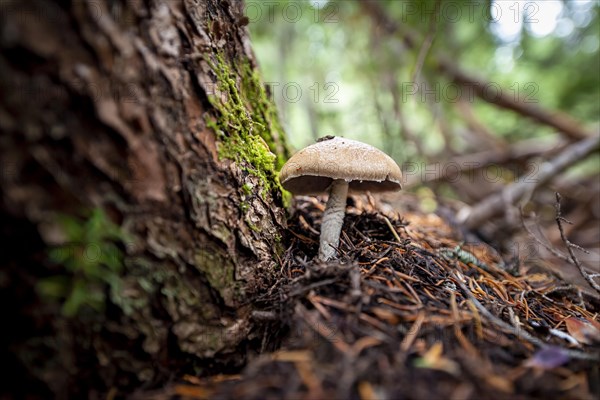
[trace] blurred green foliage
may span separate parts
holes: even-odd
[[[310,144],[315,138],[329,134],[341,135],[371,143],[384,149],[399,162],[445,159],[450,151],[462,155],[478,146],[465,133],[468,127],[453,98],[451,83],[435,66],[440,55],[450,56],[456,66],[474,77],[488,81],[517,101],[528,101],[550,110],[560,110],[579,120],[592,132],[598,132],[600,111],[599,6],[598,1],[475,1],[391,0],[379,2],[389,17],[402,28],[416,32],[423,42],[428,36],[432,41],[429,50],[421,43],[413,49],[405,45],[400,34],[390,34],[373,19],[360,1],[334,1],[282,0],[270,2],[246,0],[246,8],[253,47],[257,55],[264,79],[269,84],[291,145],[297,149]],[[476,117],[494,137],[510,142],[531,138],[557,136],[556,131],[462,92]],[[424,53],[420,76],[427,81],[431,92],[409,95],[421,49]]]
[[[96,311],[103,311],[107,290],[120,291],[121,280],[120,276],[123,266],[123,254],[119,245],[129,239],[118,226],[112,223],[101,209],[97,208],[91,211],[86,219],[82,219],[69,215],[58,215],[57,224],[61,229],[66,239],[64,244],[54,246],[48,250],[48,261],[61,268],[62,272],[42,279],[38,282],[36,287],[37,291],[43,298],[60,301],[62,305],[61,312],[68,317],[74,317],[85,305]]]

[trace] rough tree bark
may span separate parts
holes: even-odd
[[[274,173],[287,156],[283,133],[273,107],[257,75],[241,2],[213,0],[155,1],[122,0],[14,1],[0,4],[0,156],[2,160],[1,238],[3,245],[0,281],[3,304],[14,304],[6,316],[11,327],[2,339],[10,346],[0,354],[12,372],[3,378],[8,385],[26,375],[41,394],[48,390],[59,395],[156,384],[183,370],[205,373],[219,365],[240,365],[246,352],[258,347],[265,332],[250,318],[257,296],[273,281],[284,223],[283,198]]]

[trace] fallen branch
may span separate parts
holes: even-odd
[[[541,186],[572,165],[582,160],[590,154],[600,148],[600,135],[596,135],[568,146],[553,159],[545,162],[540,166],[538,170],[528,176],[527,179],[521,179],[517,182],[506,186],[500,191],[493,194],[487,197],[474,206],[469,208],[464,208],[457,217],[458,221],[463,223],[469,228],[474,228],[478,226],[492,218],[504,213],[507,207],[516,203],[527,193],[531,193],[537,188]]]
[[[498,87],[497,83],[489,82],[476,78],[471,77],[465,72],[461,70],[448,59],[444,57],[439,57],[439,69],[443,72],[454,82],[465,87],[472,88],[474,94],[483,100],[489,103],[515,112],[523,116],[530,118],[535,121],[554,128],[567,136],[572,140],[579,140],[590,136],[581,125],[580,123],[567,114],[559,111],[550,111],[540,107],[536,103],[519,101],[504,91],[500,90],[489,91],[489,87]]]
[[[554,248],[549,244],[543,241],[535,235],[533,231],[527,226],[524,220],[523,211],[522,207],[519,208],[521,221],[523,227],[528,234],[540,245],[556,257],[568,263],[572,263],[571,259]]]
[[[442,181],[455,178],[454,174],[450,175],[443,173],[443,171],[450,171],[453,173],[458,169],[462,174],[466,173],[493,165],[500,165],[508,164],[512,162],[526,160],[533,157],[540,156],[544,154],[553,153],[564,148],[566,141],[562,140],[548,143],[540,143],[538,139],[531,139],[518,142],[510,145],[505,149],[500,151],[496,150],[488,150],[454,157],[442,162],[440,166],[435,168],[429,164],[422,170],[427,171],[442,171],[442,173],[436,174],[406,174],[406,181],[402,183],[404,188],[409,188],[419,184],[427,182]]]
[[[438,70],[448,76],[452,81],[464,86],[472,87],[474,93],[483,100],[489,103],[515,112],[521,115],[532,119],[537,122],[553,127],[571,140],[578,140],[591,136],[580,123],[567,114],[559,111],[550,111],[542,108],[535,104],[516,101],[506,94],[499,91],[492,96],[487,89],[498,85],[471,76],[466,72],[457,67],[451,58],[437,53],[436,57]],[[367,0],[359,0],[368,15],[374,20],[378,27],[383,29],[390,34],[398,34],[408,48],[418,51],[419,45],[425,41],[420,34],[409,28],[407,24],[401,24],[393,20],[385,11],[379,2]]]
[[[583,251],[587,253],[587,251],[581,247],[571,242],[567,239],[563,229],[562,222],[572,223],[564,218],[561,213],[561,196],[557,191],[556,196],[556,202],[555,206],[556,210],[556,220],[560,233],[562,241],[564,242],[566,246],[572,261],[578,269],[580,273],[587,282],[600,294],[600,285],[595,282],[591,274],[584,270],[583,266],[577,258],[574,253],[573,248]]]

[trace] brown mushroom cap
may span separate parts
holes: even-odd
[[[281,183],[286,190],[296,194],[318,194],[326,191],[334,179],[343,179],[348,181],[350,190],[355,192],[360,191],[369,191],[373,192],[394,191],[401,189],[402,174],[399,167],[392,158],[373,146],[354,140],[338,137],[320,141],[301,150],[291,157],[283,167],[279,176]]]

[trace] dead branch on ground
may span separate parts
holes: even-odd
[[[515,162],[522,162],[528,159],[545,155],[550,155],[564,148],[566,143],[563,139],[556,142],[544,143],[540,143],[539,140],[525,140],[509,145],[506,149],[501,151],[495,150],[486,150],[457,156],[449,159],[441,164],[437,169],[425,167],[425,170],[454,171],[458,168],[461,173],[466,173],[493,165],[497,165],[501,166]],[[443,174],[422,174],[418,175],[408,175],[403,185],[404,188],[409,188],[422,183],[426,183],[438,181],[446,181],[450,178],[455,178],[454,174],[450,176]]]
[[[571,224],[571,222],[562,216],[561,209],[561,196],[557,191],[556,196],[556,202],[555,206],[556,210],[556,220],[560,233],[562,240],[566,246],[573,264],[577,267],[580,273],[589,284],[600,294],[600,285],[595,282],[593,278],[599,276],[599,274],[590,274],[586,271],[581,263],[575,255],[573,250],[574,248],[582,251],[587,252],[586,250],[579,246],[571,242],[567,239],[563,229],[562,222],[565,222]]]
[[[459,220],[465,224],[468,228],[475,228],[490,219],[506,212],[508,207],[515,204],[522,199],[525,194],[531,193],[537,188],[541,186],[572,165],[582,160],[592,153],[600,148],[600,135],[582,140],[567,147],[553,159],[542,163],[537,171],[529,175],[527,179],[519,179],[518,182],[505,186],[502,190],[487,197],[472,207],[463,209],[459,216]]]

